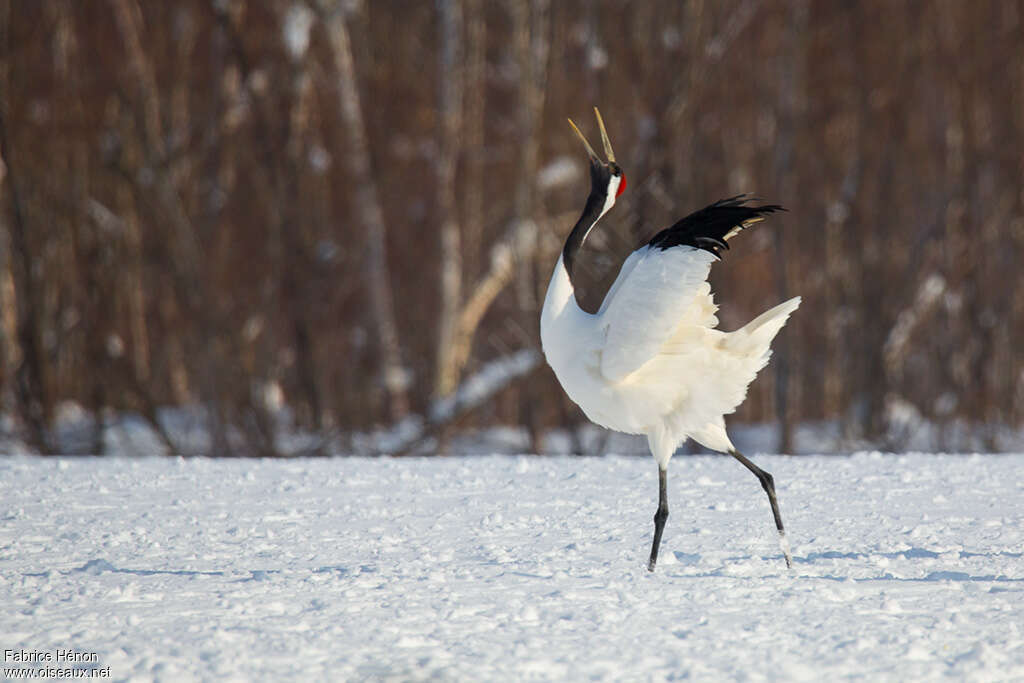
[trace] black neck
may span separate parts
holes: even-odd
[[[563,249],[563,262],[571,281],[574,271],[575,256],[585,240],[589,231],[600,217],[606,199],[606,195],[596,191],[591,191],[581,216],[568,236]]]

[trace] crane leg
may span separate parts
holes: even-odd
[[[779,508],[772,475],[760,468],[747,458],[736,450],[728,452],[740,462],[757,477],[768,496],[775,523],[779,534],[780,543],[788,569],[792,567],[792,562],[789,545],[785,532]]]
[[[654,516],[655,530],[652,548],[648,566],[648,571],[653,572],[655,568],[660,544],[665,523],[669,515],[667,497],[667,468],[659,466],[659,505]]]

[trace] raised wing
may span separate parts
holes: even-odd
[[[763,219],[763,215],[784,209],[779,205],[746,206],[747,196],[739,195],[715,203],[689,215],[657,234],[643,247],[634,252],[624,263],[619,275],[609,291],[598,313],[606,333],[601,365],[602,375],[616,383],[638,369],[658,353],[693,306],[708,308],[706,320],[713,320],[714,307],[705,281],[714,260],[721,258],[721,251],[728,248],[728,241],[746,227]]]
[[[631,253],[623,263],[621,267],[618,275],[606,294],[597,315],[602,316],[616,295],[622,284],[628,280],[630,274],[635,266],[640,262],[647,251],[645,247]]]
[[[601,364],[601,372],[609,381],[620,381],[656,355],[692,305],[707,277],[714,257],[711,253],[693,247],[683,246],[665,250],[645,245],[630,256],[599,312],[606,334]],[[628,273],[624,267],[634,261]]]
[[[649,241],[647,245],[666,249],[681,245],[691,246],[708,251],[720,259],[722,250],[729,250],[728,241],[745,228],[764,219],[764,215],[786,210],[779,205],[745,206],[750,199],[748,195],[743,194],[718,201],[679,220],[673,225],[658,233]]]

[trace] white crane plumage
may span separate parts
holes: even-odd
[[[799,296],[772,308],[733,333],[717,330],[716,309],[707,279],[712,264],[728,246],[728,240],[769,213],[784,209],[777,205],[747,206],[745,195],[722,200],[688,216],[653,237],[626,259],[596,315],[587,313],[577,303],[572,279],[576,254],[597,222],[611,209],[627,182],[615,159],[600,113],[595,110],[608,162],[601,160],[571,119],[570,124],[585,146],[590,160],[591,191],[581,217],[569,235],[553,273],[542,310],[541,337],[545,356],[567,394],[593,422],[620,432],[645,435],[659,469],[659,505],[654,518],[655,529],[648,569],[654,571],[667,511],[667,465],[677,447],[689,437],[710,449],[730,454],[756,475],[768,496],[786,563],[792,565],[772,477],[736,450],[725,431],[724,416],[733,412],[744,400],[748,386],[771,357],[770,344],[800,302]]]

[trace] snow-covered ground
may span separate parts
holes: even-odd
[[[65,650],[96,654],[92,663],[47,665],[107,668],[114,680],[667,680],[833,680],[839,676],[875,680],[1023,680],[1024,661],[1024,456],[867,455],[754,458],[774,474],[794,553],[794,568],[787,572],[778,549],[766,498],[754,477],[726,456],[676,457],[670,468],[670,514],[657,573],[645,571],[657,491],[655,466],[651,458],[510,457],[248,460],[0,457],[0,648],[21,656]]]

